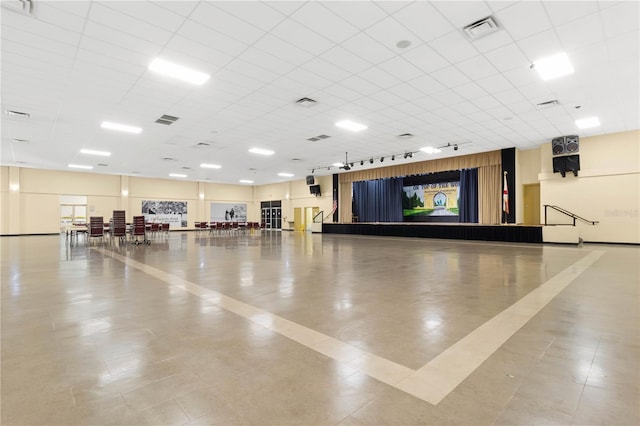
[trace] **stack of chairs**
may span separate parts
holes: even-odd
[[[145,216],[134,216],[132,226],[131,232],[132,242],[137,245],[142,244],[140,243],[150,245],[151,241],[146,238],[146,231]],[[137,238],[141,236],[141,239]]]

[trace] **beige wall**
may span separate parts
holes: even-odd
[[[544,204],[556,205],[587,219],[601,222],[597,225],[578,224],[580,236],[586,241],[603,242],[640,243],[640,130],[579,139],[581,169],[577,178],[570,172],[563,179],[559,173],[553,173],[552,156],[550,143],[543,144],[539,149],[519,152],[517,165],[519,172],[518,186],[536,182],[540,182],[541,218],[544,218]],[[549,213],[549,223],[566,223],[572,220],[556,213]],[[522,196],[518,199],[518,212],[522,211]],[[537,172],[537,179],[533,177]]]
[[[188,205],[189,225],[186,229],[193,229],[194,221],[210,221],[210,203],[215,202],[246,203],[249,221],[260,221],[260,201],[282,200],[283,218],[292,220],[294,207],[318,207],[328,213],[332,205],[332,177],[328,176],[317,178],[324,194],[317,198],[311,195],[304,180],[300,180],[260,186],[233,185],[124,176],[105,175],[90,173],[46,170],[1,166],[0,171],[0,235],[46,233],[57,233],[60,229],[60,195],[86,195],[88,216],[102,216],[106,222],[111,218],[113,210],[126,209],[128,221],[141,213],[141,200],[165,200],[186,201]],[[10,190],[10,183],[20,184],[17,191]],[[287,229],[288,225],[284,219],[283,228]]]

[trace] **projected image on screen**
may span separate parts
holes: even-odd
[[[403,217],[414,219],[421,217],[425,219],[429,217],[458,216],[459,181],[454,182],[442,182],[430,184],[407,186],[403,187]]]

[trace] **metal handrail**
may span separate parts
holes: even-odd
[[[322,214],[323,216],[323,211],[319,211],[313,218],[313,223],[323,223],[323,219]],[[320,220],[318,221],[317,219],[319,216]]]
[[[550,208],[570,217],[574,220],[572,226],[576,226],[576,219],[589,224],[594,225],[599,224],[599,221],[593,221],[586,219],[555,205],[551,205],[545,204],[545,225],[571,225],[569,224],[549,224],[547,220],[547,209]]]

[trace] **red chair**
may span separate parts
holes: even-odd
[[[99,217],[91,216],[89,226],[88,232],[89,240],[96,238],[100,238],[104,243],[104,226],[103,217]]]

